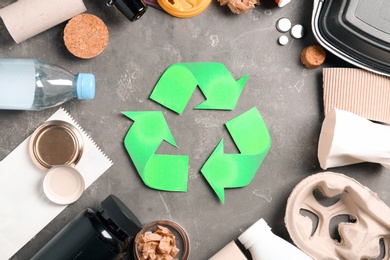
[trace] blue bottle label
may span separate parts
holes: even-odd
[[[31,109],[33,103],[35,90],[35,69],[33,60],[13,59],[0,59],[0,109],[4,109],[27,110]]]

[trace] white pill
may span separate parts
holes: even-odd
[[[286,18],[282,18],[278,20],[276,26],[277,30],[281,32],[286,32],[290,30],[291,29],[291,25],[292,25],[290,20]]]
[[[290,32],[291,36],[296,39],[299,39],[303,37],[305,33],[305,30],[303,26],[299,24],[293,26]]]
[[[283,46],[287,44],[289,40],[287,36],[283,35],[281,36],[280,36],[278,41],[280,45],[284,45]]]

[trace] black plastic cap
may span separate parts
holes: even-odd
[[[103,217],[110,218],[106,220],[112,223],[120,230],[116,231],[121,231],[127,235],[128,237],[133,238],[139,233],[142,228],[142,224],[134,214],[120,199],[115,196],[111,194],[101,203],[102,209],[104,212]]]
[[[113,3],[131,22],[138,20],[146,11],[147,9],[147,5],[145,4],[143,0],[114,0]]]

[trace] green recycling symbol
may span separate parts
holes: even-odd
[[[177,146],[167,123],[161,111],[127,111],[122,114],[134,121],[124,139],[124,145],[137,170],[145,185],[157,190],[186,192],[187,188],[189,157],[181,155],[156,154],[157,150],[163,141],[167,142],[176,147]],[[230,154],[224,153],[224,140],[221,140],[200,170],[223,204],[224,202],[224,189],[244,187],[250,183],[268,152],[271,145],[271,139],[266,126],[257,108],[254,107],[224,124],[228,130],[239,152],[238,154]],[[207,99],[202,103],[194,109],[223,110],[234,110],[247,79],[247,75],[236,81],[223,64],[214,62],[199,62],[174,64],[167,68],[156,85],[150,98],[180,115],[183,111],[197,86]]]

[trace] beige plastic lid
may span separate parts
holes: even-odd
[[[52,167],[46,174],[43,181],[43,190],[47,198],[51,201],[57,204],[64,205],[70,204],[74,202],[80,198],[85,188],[85,184],[83,178],[79,172],[74,168],[70,166],[64,165]]]
[[[197,15],[201,13],[206,10],[211,3],[211,0],[193,0],[189,1],[185,0],[178,0],[174,1],[170,0],[157,0],[157,2],[161,7],[162,9],[171,15],[180,18],[189,18]]]
[[[34,163],[42,170],[47,170],[56,165],[68,165],[73,166],[77,164],[82,156],[83,148],[83,141],[80,132],[71,124],[67,122],[58,120],[54,120],[50,121],[47,121],[35,130],[30,139],[29,148],[30,155]]]

